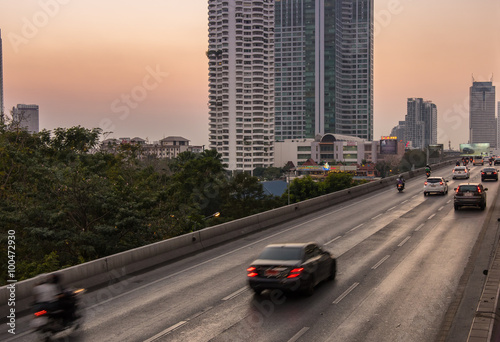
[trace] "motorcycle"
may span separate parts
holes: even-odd
[[[426,171],[426,176],[427,178],[430,177],[431,172],[430,171]]]
[[[37,307],[30,325],[34,332],[44,341],[50,341],[52,338],[62,334],[68,336],[74,333],[79,327],[83,318],[80,311],[79,298],[86,290],[84,289],[73,290],[65,291],[65,294],[63,298],[59,300],[60,306],[71,307],[72,317],[68,317],[68,309],[64,309],[48,310],[42,306],[41,307]]]
[[[398,183],[397,186],[398,191],[401,192],[404,190],[404,183]]]

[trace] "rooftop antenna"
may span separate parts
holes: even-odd
[[[490,79],[491,82],[493,82],[493,72]]]
[[[472,75],[472,82],[474,83],[475,82],[473,74]]]

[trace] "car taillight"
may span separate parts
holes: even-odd
[[[478,193],[481,193],[481,189],[478,187],[477,186]]]
[[[248,272],[247,276],[250,277],[254,277],[258,275],[258,272],[256,272],[255,273],[256,269],[255,267],[249,267],[248,269],[247,267],[247,272]]]
[[[439,184],[442,185],[443,185],[443,182],[441,180]]]
[[[424,181],[424,185],[427,185],[428,184],[427,180],[425,183]]]
[[[486,172],[481,172],[482,175],[486,174],[484,173]]]
[[[34,314],[37,318],[38,317],[42,316],[48,313],[47,312],[46,310],[42,310],[37,312]]]
[[[287,277],[288,278],[294,278],[300,276],[301,272],[302,274],[303,268],[295,268],[293,269],[292,269]]]

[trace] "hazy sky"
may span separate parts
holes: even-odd
[[[6,113],[18,103],[40,105],[40,128],[50,129],[80,125],[89,128],[99,127],[112,132],[109,137],[139,137],[155,141],[171,135],[183,136],[196,145],[208,144],[208,61],[205,55],[208,45],[208,0],[175,1],[171,0],[123,1],[113,0],[0,0],[0,25],[3,43],[4,97]],[[438,109],[438,142],[455,147],[468,141],[468,111],[469,91],[473,75],[476,81],[489,81],[493,74],[493,82],[500,93],[500,0],[375,0],[374,113],[374,140],[386,135],[405,115],[407,97],[420,97],[434,102]]]

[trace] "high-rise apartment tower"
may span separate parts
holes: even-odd
[[[207,54],[209,62],[209,146],[222,154],[223,162],[228,165],[228,170],[251,172],[257,167],[268,167],[273,165],[274,119],[274,0],[208,0],[209,28],[209,44]]]
[[[301,138],[314,138],[317,134],[334,133],[354,136],[369,140],[373,137],[373,0],[275,0],[275,75],[275,140]]]
[[[39,105],[34,105],[18,104],[17,107],[12,107],[12,124],[14,127],[26,130],[31,133],[39,133]]]
[[[470,88],[470,105],[469,109],[470,113],[469,122],[470,136],[469,143],[489,143],[491,148],[496,148],[497,144],[497,128],[495,114],[495,86],[492,85],[492,82],[477,82],[473,81],[473,84]]]
[[[404,143],[411,142],[411,147],[416,148],[424,149],[431,144],[437,144],[437,106],[430,101],[425,101],[421,98],[407,98],[407,113],[405,117],[405,139],[408,140]]]

